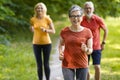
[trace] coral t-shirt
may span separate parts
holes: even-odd
[[[34,44],[50,44],[51,42],[51,40],[49,34],[45,32],[41,31],[40,27],[41,28],[42,27],[46,29],[49,29],[49,25],[50,25],[52,21],[49,16],[45,16],[45,17],[41,19],[37,19],[36,17],[32,17],[30,21],[31,24],[34,28],[33,43]]]
[[[96,15],[94,14],[89,22],[87,20],[85,16],[84,16],[82,21],[81,24],[83,26],[88,28],[92,31],[93,37],[93,49],[96,50],[100,50],[101,49],[100,40],[100,28],[101,28],[105,29],[106,27],[102,19]]]
[[[88,66],[88,58],[86,53],[81,50],[81,44],[84,43],[86,44],[88,39],[91,38],[92,38],[92,34],[90,30],[86,28],[82,29],[84,30],[79,32],[74,32],[69,29],[69,27],[67,27],[63,29],[60,34],[62,38],[63,39],[65,44],[64,55],[64,59],[62,63],[62,67],[69,68],[87,68]]]

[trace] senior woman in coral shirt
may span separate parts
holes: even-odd
[[[92,52],[92,35],[91,31],[87,28],[84,27],[80,25],[80,23],[82,20],[83,10],[78,5],[74,5],[70,8],[69,13],[69,19],[71,23],[71,25],[66,27],[61,30],[60,35],[59,52],[59,58],[62,62],[62,70],[64,78],[64,80],[75,80],[75,76],[76,76],[76,80],[85,80],[87,79],[88,67],[88,59],[87,55],[91,54]]]

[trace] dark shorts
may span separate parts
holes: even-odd
[[[92,54],[90,55],[88,55],[88,65],[90,61],[90,57],[92,57],[92,61],[93,63],[91,64],[95,65],[99,65],[101,61],[101,50],[93,50]]]

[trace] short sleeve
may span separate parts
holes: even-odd
[[[88,35],[88,39],[90,38],[94,38],[93,37],[92,33],[90,29],[87,29]]]
[[[31,18],[30,21],[30,25],[33,25],[33,18]]]
[[[99,17],[97,19],[97,23],[99,24],[101,28],[105,29],[106,27],[106,26],[103,19]]]
[[[46,17],[48,24],[51,24],[52,22],[52,20],[48,14]]]

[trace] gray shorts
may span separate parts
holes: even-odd
[[[64,80],[75,80],[76,77],[76,80],[87,80],[87,78],[88,68],[82,68],[74,69],[66,68],[62,68],[62,72],[63,74]]]

